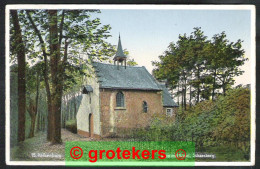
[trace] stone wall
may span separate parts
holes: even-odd
[[[161,91],[146,91],[126,90],[117,90],[101,89],[100,94],[101,119],[101,136],[104,137],[115,134],[116,136],[122,131],[126,131],[131,129],[144,127],[148,126],[151,119],[152,115],[157,114],[163,114],[164,112],[163,110],[162,95]],[[123,92],[125,100],[125,108],[116,108],[116,95],[119,91]],[[146,101],[148,105],[148,113],[143,112],[143,101]]]

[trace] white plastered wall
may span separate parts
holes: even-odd
[[[96,77],[95,73],[93,73],[93,68],[92,70],[91,77],[87,77],[84,84],[89,85],[93,88],[93,92],[91,92],[88,94],[83,94],[82,100],[79,107],[77,114],[77,129],[80,130],[87,132],[89,132],[89,115],[91,112],[93,116],[94,126],[94,134],[99,135],[101,135],[100,116],[100,110],[99,91],[99,85],[98,80]],[[91,104],[90,101],[90,96],[91,98]]]

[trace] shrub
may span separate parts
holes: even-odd
[[[141,130],[135,133],[134,137],[144,140],[153,141],[192,141],[196,143],[196,150],[199,151],[215,146],[217,151],[220,146],[228,147],[235,151],[231,152],[235,154],[241,159],[248,159],[250,148],[250,90],[246,88],[238,88],[234,89],[230,89],[226,94],[226,96],[219,96],[215,102],[209,100],[201,102],[185,111],[179,109],[178,113],[177,113],[175,122],[167,121],[167,118],[158,117],[154,117],[149,127],[149,128]]]
[[[65,128],[73,133],[77,133],[77,126],[76,119],[72,120],[65,121],[67,122],[65,123],[65,125],[66,123]]]

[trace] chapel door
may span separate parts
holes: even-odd
[[[93,134],[94,131],[94,128],[93,115],[91,112],[89,115],[89,137],[93,137],[94,136],[94,132]]]

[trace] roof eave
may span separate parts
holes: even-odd
[[[100,87],[100,89],[115,89],[119,90],[117,89],[124,90],[138,90],[149,91],[147,90],[152,91],[163,91],[161,89],[157,89],[145,88],[133,88],[119,87]]]
[[[163,107],[179,107],[179,105],[173,105],[175,106],[170,105],[172,106],[167,105],[163,105]]]

